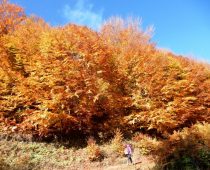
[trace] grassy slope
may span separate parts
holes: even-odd
[[[106,144],[100,146],[100,148],[104,153],[105,157],[102,161],[90,162],[87,156],[87,148],[65,147],[57,143],[53,143],[47,144],[48,143],[27,142],[12,140],[0,139],[0,156],[1,154],[0,163],[0,169],[6,170],[13,169],[11,170],[38,169],[47,169],[45,170],[54,169],[114,169],[127,169],[128,167],[126,164],[126,157],[118,156],[114,153],[109,151],[110,149],[110,145]],[[154,163],[150,156],[141,156],[139,150],[140,149],[135,149],[134,153],[133,158],[135,162],[142,162],[135,165],[130,165],[129,169],[141,168],[146,170],[154,166]]]

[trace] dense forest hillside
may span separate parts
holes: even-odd
[[[0,123],[3,131],[27,134],[31,134],[36,137],[70,136],[76,132],[86,135],[95,135],[100,134],[103,138],[112,135],[114,130],[119,129],[125,134],[133,133],[137,131],[173,141],[175,137],[180,138],[178,133],[191,134],[191,130],[209,147],[210,100],[210,69],[209,64],[202,63],[182,56],[160,50],[156,46],[151,40],[151,29],[142,30],[139,21],[132,19],[124,20],[120,18],[112,18],[104,23],[98,32],[86,27],[70,24],[58,27],[52,27],[40,18],[33,16],[26,16],[22,8],[3,0],[0,7]],[[194,130],[197,127],[206,129],[206,135],[201,133],[205,131]]]

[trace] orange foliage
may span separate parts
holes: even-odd
[[[0,113],[3,121],[9,126],[11,121],[18,126],[18,130],[29,133],[34,133],[43,136],[50,134],[62,133],[66,134],[76,130],[85,133],[99,132],[110,133],[117,128],[125,130],[137,130],[142,129],[168,135],[175,130],[190,126],[198,121],[210,122],[209,114],[210,98],[210,72],[209,65],[201,64],[186,58],[157,50],[154,44],[150,42],[151,32],[141,30],[139,20],[132,20],[124,21],[118,18],[112,19],[104,24],[100,32],[93,31],[88,28],[75,25],[68,25],[61,27],[49,27],[42,19],[35,17],[26,17],[23,22],[24,14],[21,8],[2,0],[2,5],[9,8],[0,8],[0,18],[5,12],[10,13],[4,19],[9,19],[6,26],[1,23],[0,50]]]
[[[96,142],[93,137],[89,137],[91,138],[88,138],[87,143],[87,151],[88,159],[91,161],[98,161],[102,159],[103,159],[104,156],[103,153],[99,147],[96,143]]]
[[[162,142],[160,142],[158,147],[156,147],[156,153],[158,157],[157,161],[159,166],[160,166],[160,169],[178,169],[189,166],[192,167],[189,169],[195,169],[199,167],[199,169],[209,169],[210,165],[209,161],[210,151],[210,126],[208,123],[200,124],[202,123],[197,123],[192,126],[193,127],[187,128],[185,128],[181,131],[176,131],[171,135],[169,136],[168,140],[166,140]]]
[[[9,3],[8,0],[0,0],[0,35],[8,33],[10,31],[15,29],[15,27],[25,19],[25,15],[23,9],[20,7],[16,5],[12,4]]]

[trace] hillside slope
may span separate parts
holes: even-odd
[[[36,139],[67,137],[73,138],[75,134],[90,136],[91,135],[103,139],[109,138],[116,129],[120,129],[125,136],[131,136],[136,132],[147,134],[151,137],[155,137],[161,140],[155,149],[161,155],[170,155],[179,147],[189,150],[191,155],[190,143],[194,143],[197,147],[196,152],[192,151],[194,156],[204,150],[209,157],[210,91],[210,64],[201,63],[188,58],[159,50],[151,40],[150,28],[144,31],[138,20],[124,20],[120,18],[112,18],[104,23],[100,31],[96,32],[89,28],[72,24],[53,28],[40,18],[32,16],[26,16],[22,8],[8,2],[8,0],[1,1],[0,13],[0,39],[0,133],[15,133],[32,135]],[[164,146],[169,149],[167,153],[157,150]],[[178,150],[180,158],[184,150]],[[141,141],[141,136],[134,139]],[[149,137],[150,144],[154,146]]]
[[[149,35],[139,29],[138,23],[131,23],[118,19],[113,19],[105,24],[99,32],[95,32],[85,27],[70,25],[56,28],[48,26],[43,20],[34,17],[26,19],[12,31],[0,37],[1,65],[0,71],[1,75],[0,89],[1,99],[0,110],[2,119],[8,125],[15,125],[19,131],[32,131],[40,136],[52,133],[68,133],[79,130],[85,133],[95,132],[109,132],[116,128],[122,128],[127,131],[139,129],[155,131],[159,133],[170,133],[181,128],[190,126],[198,121],[204,121],[209,122],[209,94],[210,76],[209,65],[202,64],[180,56],[158,50],[150,41]]]

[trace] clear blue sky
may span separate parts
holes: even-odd
[[[10,2],[15,3],[23,7],[28,15],[34,14],[41,17],[46,21],[52,25],[63,25],[72,22],[82,25],[86,25],[95,29],[99,27],[102,22],[112,16],[120,16],[124,18],[131,16],[142,18],[144,28],[148,26],[153,25],[155,29],[153,41],[156,42],[158,47],[168,49],[178,54],[188,55],[200,60],[210,62],[210,0],[10,0]]]

